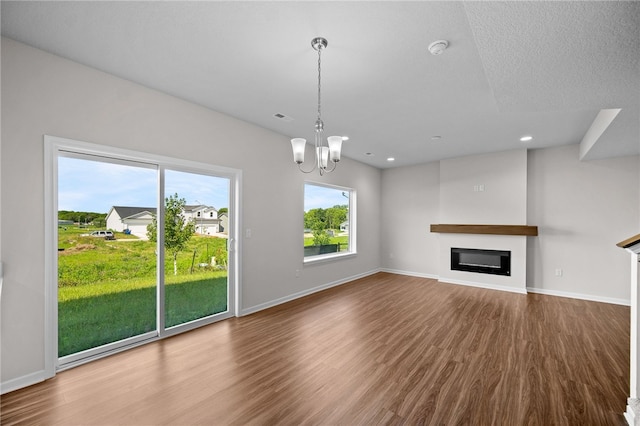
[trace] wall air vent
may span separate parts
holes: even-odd
[[[280,113],[277,113],[273,115],[276,119],[281,120],[286,122],[290,122],[294,119],[290,117]]]

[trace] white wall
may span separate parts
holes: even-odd
[[[383,267],[390,272],[405,273],[430,277],[437,277],[439,260],[438,234],[430,233],[430,224],[439,222],[439,180],[440,168],[438,162],[414,166],[386,169],[382,173],[382,218],[381,225],[382,239],[381,254]]]
[[[628,303],[630,299],[628,254],[614,244],[638,233],[640,212],[640,193],[639,189],[640,157],[633,156],[586,162],[578,161],[578,144],[564,147],[532,150],[527,152],[526,176],[526,200],[521,200],[511,209],[529,225],[538,225],[539,237],[527,237],[527,288],[531,291],[618,303]],[[491,206],[477,206],[478,219],[457,211],[456,202],[450,194],[443,194],[440,203],[447,203],[448,207],[427,200],[439,192],[440,183],[435,171],[443,169],[443,164],[433,163],[424,165],[384,170],[382,176],[383,218],[383,232],[382,263],[385,268],[394,269],[421,276],[440,276],[443,266],[438,264],[430,250],[439,243],[424,235],[423,230],[430,223],[456,222],[466,223],[497,223],[488,216]],[[495,183],[487,184],[490,180],[465,177],[464,184],[451,175],[447,187],[466,191],[465,200],[472,205],[484,194],[473,192],[473,186],[484,182],[486,191],[513,177],[507,164],[505,168],[495,167]],[[389,259],[388,253],[410,252],[408,257]],[[442,161],[458,164],[477,157]],[[501,159],[505,153],[489,154],[495,160]],[[556,277],[555,269],[562,269],[562,277]],[[512,201],[502,201],[499,205],[510,205]]]
[[[243,173],[242,216],[243,228],[252,228],[252,238],[242,240],[242,309],[248,312],[316,289],[325,285],[376,271],[379,267],[381,171],[346,158],[340,164],[337,172],[316,180],[357,189],[358,203],[358,256],[312,266],[302,266],[301,231],[303,227],[303,186],[305,175],[301,174],[291,160],[289,139],[281,135],[95,70],[7,39],[2,38],[2,123],[1,194],[3,203],[0,246],[5,266],[5,278],[1,306],[1,383],[36,377],[44,367],[44,213],[43,138],[44,134],[241,169]],[[299,278],[295,277],[296,268],[302,271]],[[273,208],[273,215],[263,213]]]
[[[628,301],[630,297],[630,278],[628,254],[615,244],[638,233],[639,202],[638,177],[640,161],[638,156],[583,162],[578,161],[578,144],[559,148],[533,150],[529,152],[529,193],[528,210],[529,222],[539,226],[539,236],[529,240],[529,268],[528,285],[534,289],[558,294],[565,292],[588,297],[592,296],[613,302]],[[556,269],[562,269],[562,277],[555,276]]]
[[[527,224],[527,150],[514,150],[499,153],[479,155],[443,160],[440,166],[440,223],[463,224]]]

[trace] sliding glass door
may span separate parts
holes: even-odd
[[[189,329],[234,315],[235,276],[233,272],[236,259],[228,253],[233,249],[235,200],[238,183],[235,173],[201,164],[140,155],[62,139],[51,155],[55,165],[55,197],[51,197],[55,218],[50,230],[56,245],[52,263],[55,268],[57,339],[58,368],[62,368],[133,345]],[[51,138],[54,145],[60,138]]]

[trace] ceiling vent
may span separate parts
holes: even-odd
[[[280,113],[277,113],[273,115],[275,118],[286,122],[290,122],[294,119],[290,117]]]

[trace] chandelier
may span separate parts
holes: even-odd
[[[295,138],[291,139],[294,161],[302,173],[311,173],[317,168],[321,176],[335,170],[338,162],[340,161],[341,149],[343,138],[342,136],[332,136],[328,137],[326,143],[323,140],[322,135],[324,128],[324,124],[321,118],[321,51],[327,47],[327,40],[321,37],[317,37],[311,40],[312,48],[318,52],[318,91],[317,114],[317,119],[315,123],[315,158],[313,167],[309,170],[304,170],[302,166],[304,159],[306,139],[302,138]]]

